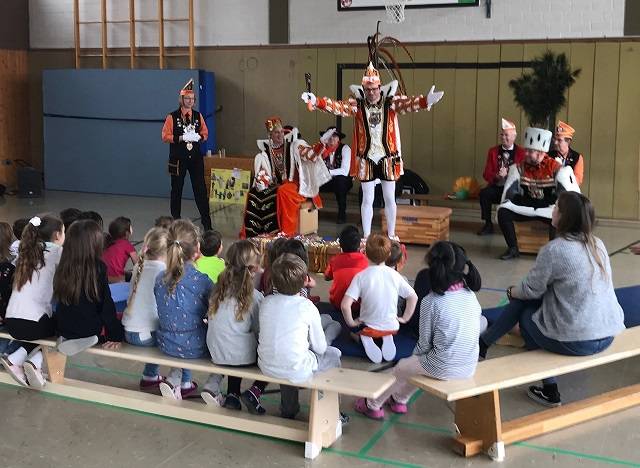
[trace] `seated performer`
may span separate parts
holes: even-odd
[[[502,196],[502,202],[498,208],[498,222],[504,236],[508,249],[500,258],[506,260],[518,257],[519,253],[514,225],[514,221],[530,221],[536,219],[550,225],[553,207],[560,192],[565,191],[580,191],[571,167],[563,167],[556,161],[547,155],[552,135],[550,131],[538,128],[528,127],[525,132],[523,145],[525,149],[525,160],[511,166],[506,179]]]
[[[491,211],[492,205],[500,203],[503,190],[509,167],[515,163],[520,163],[524,157],[524,148],[515,144],[517,134],[515,124],[503,118],[501,120],[500,145],[490,148],[488,152],[483,177],[488,185],[481,190],[479,196],[479,200],[481,208],[481,218],[485,223],[483,227],[477,234],[481,236],[493,233],[493,226],[491,218]]]
[[[387,236],[397,240],[395,233],[396,214],[395,183],[403,173],[403,166],[399,128],[397,115],[427,109],[440,100],[445,92],[436,92],[433,85],[427,96],[396,96],[398,81],[394,80],[382,87],[379,73],[370,62],[362,79],[361,86],[351,85],[351,91],[355,97],[344,101],[335,100],[326,97],[318,98],[312,93],[306,91],[300,98],[312,108],[344,117],[355,117],[352,159],[350,166],[350,175],[359,177],[363,192],[361,214],[364,238],[368,237],[371,231],[376,180],[381,182],[385,205],[385,215],[387,222]]]
[[[581,154],[570,147],[575,131],[571,126],[559,120],[556,128],[553,140],[553,149],[549,152],[549,156],[553,158],[563,166],[567,166],[571,167],[575,175],[578,185],[582,185],[584,170],[584,159]]]
[[[323,144],[318,142],[314,148],[298,138],[298,130],[291,127],[283,127],[280,117],[270,117],[265,123],[270,138],[256,141],[261,152],[256,155],[254,161],[254,180],[248,196],[243,227],[240,234],[241,238],[282,231],[289,235],[296,233],[300,204],[308,198],[313,198],[316,207],[322,207],[322,202],[318,195],[319,186],[330,179],[330,175],[326,167],[317,156],[324,148]]]
[[[346,205],[347,195],[353,185],[352,178],[349,174],[351,163],[351,148],[340,141],[345,138],[345,134],[339,131],[334,127],[330,127],[324,132],[319,133],[322,135],[330,131],[332,132],[327,145],[322,153],[322,157],[331,175],[331,180],[320,187],[320,192],[335,192],[338,209],[337,224],[344,224],[346,221]]]

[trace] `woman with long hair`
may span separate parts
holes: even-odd
[[[578,192],[566,191],[559,196],[552,215],[552,225],[556,228],[557,236],[540,250],[534,266],[520,283],[507,289],[507,295],[510,301],[496,322],[492,324],[480,338],[480,356],[485,357],[488,348],[518,323],[528,350],[540,348],[558,354],[577,356],[591,355],[603,351],[612,343],[614,336],[624,329],[623,311],[617,300],[614,290],[608,253],[602,241],[593,234],[595,219],[594,209],[588,198]],[[543,386],[529,386],[528,395],[534,400],[546,406],[560,406],[561,400],[555,378],[543,379]]]

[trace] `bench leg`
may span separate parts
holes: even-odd
[[[311,390],[311,398],[309,420],[309,433],[308,440],[305,444],[305,458],[313,459],[317,457],[323,447],[328,447],[341,436],[341,424],[339,421],[339,402],[337,393],[315,390]]]
[[[488,393],[456,401],[455,421],[459,434],[454,441],[454,450],[467,458],[485,451],[493,460],[502,461],[505,455],[504,443],[502,439],[502,433],[499,397],[498,390]]]
[[[64,378],[66,362],[67,357],[63,354],[58,352],[53,348],[45,347],[43,345],[42,349],[44,360],[46,364],[48,372],[48,378],[51,383],[64,383]]]

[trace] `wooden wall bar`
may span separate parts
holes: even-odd
[[[26,50],[10,50],[0,49],[0,183],[11,187],[15,186],[15,164],[7,165],[5,161],[19,159],[30,160],[29,146],[30,142],[29,94],[28,81],[28,58]]]
[[[566,53],[573,67],[582,68],[582,74],[568,94],[568,105],[557,115],[577,129],[573,147],[582,152],[585,158],[584,192],[592,199],[600,216],[640,220],[639,186],[640,110],[640,87],[636,79],[640,74],[640,42],[608,39],[600,41],[581,41],[436,44],[412,44],[409,48],[416,62],[453,64],[451,67],[404,69],[404,77],[410,94],[426,93],[433,83],[446,92],[444,99],[431,111],[401,116],[402,148],[406,167],[419,173],[437,194],[450,191],[453,182],[458,176],[473,175],[480,180],[488,147],[497,143],[499,119],[503,116],[517,123],[520,135],[528,122],[515,103],[508,82],[522,73],[521,67],[455,67],[460,64],[483,64],[503,62],[526,62],[548,49]],[[320,131],[337,121],[332,115],[308,112],[299,97],[304,88],[304,72],[312,72],[313,92],[335,98],[339,87],[343,97],[349,96],[348,85],[359,82],[367,59],[367,49],[361,46],[325,47],[302,47],[204,48],[197,50],[197,66],[216,73],[219,103],[224,107],[217,120],[220,146],[235,154],[251,154],[256,152],[255,140],[265,136],[263,122],[267,116],[279,115],[287,122],[297,125],[306,139],[314,142]],[[32,78],[45,66],[51,67],[52,61],[48,56],[57,52],[33,51],[30,56]],[[362,70],[342,69],[342,82],[337,81],[338,64],[362,63]],[[342,119],[342,128],[350,140],[353,124],[350,119]],[[174,68],[188,67],[187,60],[173,59],[167,66]],[[128,60],[115,58],[110,66],[128,68]],[[155,63],[141,61],[140,68],[155,67]],[[34,145],[41,141],[41,135],[35,132]],[[409,61],[399,49],[400,62]],[[30,88],[39,92],[38,85]]]

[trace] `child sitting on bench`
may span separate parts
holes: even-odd
[[[308,272],[307,267],[302,259],[292,254],[283,254],[275,260],[271,267],[271,278],[275,291],[261,302],[259,313],[259,330],[258,365],[264,374],[271,377],[289,380],[294,384],[304,382],[312,377],[315,372],[319,372],[340,366],[341,352],[336,348],[327,345],[318,311],[311,301],[299,294],[306,280]],[[298,387],[281,385],[281,413],[283,417],[294,419],[299,410]]]
[[[412,375],[420,374],[443,380],[469,378],[474,374],[478,360],[481,308],[474,293],[481,288],[481,280],[479,272],[467,257],[461,246],[451,242],[437,242],[427,254],[432,292],[423,299],[420,306],[420,336],[413,355],[399,361],[392,371],[397,381],[378,398],[373,400],[361,398],[355,401],[355,410],[370,418],[378,420],[384,418],[383,404],[387,404],[393,413],[402,414],[407,413],[407,402],[416,388],[407,381]]]
[[[354,332],[358,334],[368,357],[373,363],[380,363],[383,358],[387,361],[391,361],[395,358],[396,350],[393,335],[397,333],[400,323],[407,323],[413,314],[417,301],[417,296],[413,289],[399,273],[385,264],[391,250],[391,242],[389,238],[380,234],[371,234],[366,241],[365,253],[371,265],[356,275],[355,275],[342,301],[341,306],[346,325]],[[406,305],[403,317],[397,317],[398,297],[406,298]],[[358,319],[354,320],[351,307],[354,302],[361,299],[360,314]],[[382,349],[374,342],[374,338],[382,338]]]

